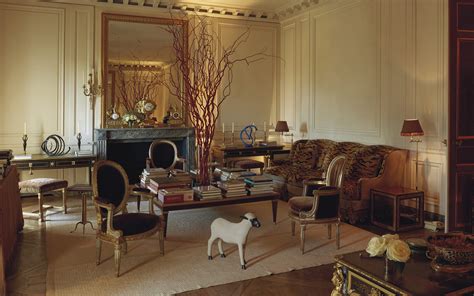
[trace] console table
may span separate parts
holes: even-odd
[[[226,167],[230,158],[244,157],[263,156],[265,157],[265,167],[269,166],[268,165],[268,159],[273,159],[277,155],[289,155],[291,149],[285,149],[283,145],[273,145],[269,146],[255,146],[251,147],[237,146],[229,146],[225,147],[215,146],[212,149],[213,155],[216,161],[221,162]]]
[[[34,154],[29,158],[13,158],[10,163],[15,165],[19,171],[29,170],[30,174],[32,174],[33,170],[56,169],[78,168],[85,167],[89,167],[89,182],[91,179],[92,173],[92,168],[96,160],[96,156],[92,154],[86,155],[80,155],[68,154],[60,156],[50,156],[43,154]]]
[[[401,273],[392,275],[385,277],[385,258],[370,258],[364,250],[337,256],[332,281],[335,287],[331,295],[335,296],[342,295],[427,295],[448,295],[450,296],[473,295],[474,291],[474,272],[464,274],[436,272],[430,266],[431,261],[426,258],[424,254],[412,253],[411,257]]]

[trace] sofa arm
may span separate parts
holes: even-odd
[[[379,176],[372,178],[362,178],[358,180],[359,185],[359,189],[360,199],[363,200],[369,199],[370,195],[370,189],[380,187],[399,187],[403,185],[403,179],[405,168],[407,156],[407,150],[395,150],[388,154],[385,160],[383,172]]]

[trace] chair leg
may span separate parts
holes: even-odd
[[[120,275],[120,267],[121,253],[121,249],[122,245],[120,244],[116,244],[118,245],[115,245],[114,255],[116,270],[116,276],[119,277]]]
[[[328,235],[328,239],[331,239],[332,233],[332,225],[330,224],[327,225]]]
[[[63,206],[63,210],[64,214],[67,214],[67,202],[66,189],[64,188],[63,187],[62,192]]]
[[[305,235],[305,231],[306,225],[302,224],[304,225],[300,225],[300,245],[301,253],[304,254]]]
[[[164,230],[160,230],[159,233],[159,239],[160,251],[160,255],[163,256],[164,256]]]
[[[292,236],[295,236],[295,225],[296,225],[295,221],[292,220],[291,223],[291,228]]]
[[[40,222],[44,222],[46,220],[44,220],[43,203],[43,195],[42,193],[38,193],[38,198],[39,214],[39,220]]]
[[[141,199],[141,195],[137,195],[137,211],[140,212],[140,207]]]
[[[100,239],[96,239],[96,265],[99,265],[101,260],[101,253],[102,241]]]
[[[336,244],[338,250],[340,247],[340,223],[336,223]]]

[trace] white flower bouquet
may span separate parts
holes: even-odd
[[[411,251],[407,243],[399,239],[399,237],[397,234],[393,235],[387,234],[380,237],[378,236],[371,238],[366,249],[366,252],[369,253],[370,257],[383,257],[386,253],[387,259],[404,263],[408,261],[410,257]]]

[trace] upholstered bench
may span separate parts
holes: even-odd
[[[245,159],[247,160],[240,160],[235,163],[235,166],[244,169],[248,170],[255,169],[260,169],[260,174],[262,174],[263,173],[264,163],[262,162],[250,159]]]
[[[64,213],[67,214],[66,193],[66,189],[68,186],[68,182],[64,180],[55,179],[51,178],[37,178],[33,179],[19,182],[19,187],[23,193],[33,193],[38,195],[39,211],[39,221],[44,222],[43,203],[43,197],[45,193],[52,192],[60,189],[62,190],[63,208]]]

